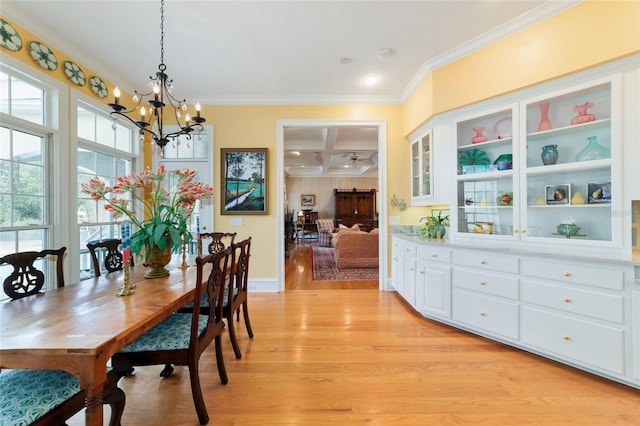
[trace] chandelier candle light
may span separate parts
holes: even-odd
[[[199,103],[195,104],[196,116],[191,118],[187,112],[186,99],[179,100],[172,95],[173,87],[173,82],[165,72],[167,67],[164,62],[164,0],[161,2],[160,47],[160,63],[154,77],[150,76],[152,91],[147,93],[140,93],[136,90],[132,100],[135,104],[133,108],[127,111],[125,106],[120,104],[120,91],[117,86],[114,90],[114,103],[108,103],[109,107],[113,110],[110,115],[115,118],[124,118],[138,127],[141,135],[145,133],[149,134],[161,149],[172,139],[176,139],[179,135],[186,135],[190,138],[190,132],[204,130],[203,124],[206,120],[201,115],[201,107]],[[166,106],[171,106],[174,118],[179,130],[167,133],[163,130],[163,121]],[[146,97],[149,105],[149,112],[148,117],[146,108],[140,105]],[[131,116],[139,109],[139,120]],[[184,118],[181,116],[185,113]]]

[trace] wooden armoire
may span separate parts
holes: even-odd
[[[376,212],[375,205],[376,207],[376,189],[359,189],[353,188],[352,190],[334,189],[335,205],[335,222],[336,226],[343,225],[350,227],[356,223],[360,224],[361,230],[368,231],[378,226],[378,222],[375,216]]]

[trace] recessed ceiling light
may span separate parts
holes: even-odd
[[[352,62],[352,58],[346,57],[342,57],[344,58],[340,58],[340,63],[343,64],[348,64]]]
[[[383,48],[378,50],[377,55],[378,59],[382,60],[389,57],[393,56],[395,52],[390,48]]]
[[[365,86],[374,86],[380,83],[381,79],[378,75],[371,74],[363,77],[362,82]]]

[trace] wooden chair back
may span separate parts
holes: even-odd
[[[248,298],[248,277],[250,253],[251,241],[251,237],[248,238],[236,244],[232,244],[233,253],[232,257],[233,269],[233,275],[225,298],[224,313],[229,329],[229,334],[236,358],[241,359],[242,355],[237,338],[233,321],[234,311],[236,314],[236,321],[239,321],[240,310],[242,307],[243,316],[249,337],[253,339],[253,333],[249,317],[247,300]]]
[[[59,249],[47,249],[40,251],[31,251],[15,253],[4,256],[0,258],[0,265],[7,263],[13,266],[13,270],[9,276],[4,279],[3,286],[4,292],[13,300],[39,293],[45,284],[45,277],[44,272],[36,268],[33,263],[37,260],[49,256],[56,256],[56,287],[64,287],[64,280],[63,263],[66,246]]]
[[[121,239],[103,239],[105,240],[94,241],[87,243],[87,247],[90,253],[92,261],[92,265],[95,277],[99,277],[101,274],[101,267],[98,255],[105,251],[103,264],[108,273],[121,270],[123,269],[123,256],[119,248],[121,244]],[[131,257],[130,265],[133,266],[133,257]]]
[[[200,236],[201,239],[210,239],[211,241],[207,247],[207,251],[209,254],[213,254],[231,247],[234,242],[237,233],[217,232],[210,233],[201,233]]]

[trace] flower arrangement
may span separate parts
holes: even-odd
[[[119,177],[114,187],[109,187],[97,175],[87,184],[82,184],[82,191],[90,196],[96,201],[105,201],[105,210],[112,212],[115,219],[126,217],[139,229],[131,236],[130,247],[132,253],[141,254],[143,247],[148,251],[156,246],[161,252],[169,245],[170,249],[174,250],[191,241],[192,237],[187,228],[187,220],[191,214],[196,201],[211,198],[214,190],[210,185],[194,181],[197,172],[188,169],[176,170],[169,172],[179,176],[175,191],[170,195],[163,185],[168,172],[162,165],[155,174],[149,166],[142,173]],[[138,218],[136,208],[143,208],[144,220]],[[127,193],[131,194],[132,201],[121,196]]]

